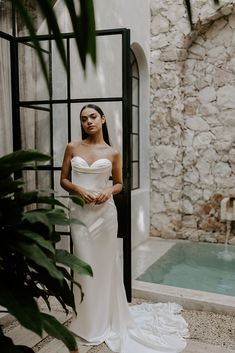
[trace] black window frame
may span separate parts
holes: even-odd
[[[131,75],[132,91],[132,95],[134,91],[133,86],[134,88],[134,82],[137,82],[137,104],[135,103],[133,99],[132,98],[132,102],[131,107],[132,111],[131,144],[131,189],[132,191],[136,190],[140,188],[140,82],[139,69],[138,62],[134,53],[132,49],[131,52]],[[134,137],[137,137],[137,145],[138,143],[137,150],[137,158],[133,159],[134,149]],[[134,185],[134,179],[136,176],[136,172],[135,174],[134,167],[136,164],[137,166],[137,183],[138,184]],[[133,131],[133,127],[135,126],[137,125],[137,131]],[[137,116],[137,124],[133,121]],[[137,110],[137,114],[134,114],[133,110]],[[135,74],[133,73],[134,69],[135,67]]]

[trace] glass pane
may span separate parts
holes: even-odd
[[[42,72],[41,67],[36,51],[32,46],[32,43],[19,43],[19,84],[20,100],[27,101],[33,101],[44,100],[49,99],[49,94],[44,76]],[[43,56],[46,63],[47,68],[49,71],[49,42],[45,41],[41,41],[41,45],[43,49]]]
[[[71,76],[71,98],[111,97],[122,96],[122,39],[121,35],[112,35],[108,36],[97,36],[97,62],[96,69],[88,56],[87,69],[85,76],[77,52],[74,39],[70,41],[70,46],[71,58],[70,63],[72,72],[77,73]]]
[[[23,179],[25,183],[24,188],[26,192],[35,190],[36,189],[37,189],[45,191],[49,191],[43,194],[46,195],[50,195],[50,190],[52,189],[51,184],[51,172],[49,171],[40,171],[35,170],[31,171],[23,171]],[[32,204],[28,206],[27,205],[27,210],[34,209],[38,207],[41,208],[52,208],[52,206],[47,204]]]
[[[132,161],[136,161],[139,160],[139,136],[137,135],[132,135]]]
[[[67,105],[65,104],[55,104],[53,107],[53,146],[54,162],[54,166],[59,167],[61,167],[63,159],[64,153],[65,148],[68,142],[68,130],[67,109]]]
[[[23,171],[23,179],[25,183],[24,189],[26,190],[24,191],[31,191],[37,189],[47,190],[51,190],[52,187],[51,182],[51,171],[42,171],[34,170],[32,171]]]
[[[139,80],[135,78],[132,78],[132,104],[133,104],[138,106],[139,104]]]
[[[23,171],[22,174],[22,178],[25,183],[24,188],[24,190],[25,192],[35,190],[37,187],[37,182],[36,171]]]
[[[13,35],[12,28],[13,28],[12,21],[12,1],[8,1],[4,0],[0,2],[0,31]]]
[[[60,242],[57,243],[56,246],[57,249],[63,249],[68,251],[69,253],[70,251],[70,236],[68,235],[69,236],[65,235],[61,235],[61,239]],[[69,269],[68,267],[67,269]]]
[[[12,133],[12,113],[11,90],[11,72],[10,61],[11,63],[10,56],[10,45],[9,41],[0,38],[0,58],[1,56],[0,65],[0,81],[1,85],[0,96],[0,110],[1,114],[0,123],[0,155],[8,154],[8,153],[12,152],[13,148]]]
[[[132,132],[135,133],[139,133],[139,107],[134,107],[133,105],[132,110]]]
[[[56,244],[56,249],[62,249],[68,251],[70,253],[72,252],[70,251],[71,245],[71,240],[70,235],[61,235],[61,240],[57,243]],[[71,275],[71,270],[68,266],[62,265],[60,263],[60,266],[64,267]]]
[[[49,171],[38,171],[36,172],[37,180],[37,188],[44,190],[50,190],[52,189],[51,174],[53,172]]]
[[[52,89],[53,95],[53,99],[63,99],[67,98],[67,74],[62,61],[59,54],[55,41],[52,41],[52,81],[53,91]],[[66,42],[64,39],[64,43],[66,46]]]
[[[132,162],[132,189],[136,189],[139,188],[139,163],[137,162]]]
[[[97,105],[101,108],[105,115],[111,144],[113,147],[118,149],[122,153],[122,102],[92,102]],[[80,110],[85,105],[80,103],[76,103],[71,105],[71,137],[72,141],[81,140],[80,114]]]
[[[50,155],[51,144],[50,143],[50,117],[49,106],[44,105],[43,110],[28,108],[20,108],[20,115],[21,121],[20,119],[21,129],[21,137],[22,149],[36,149],[43,153]],[[50,161],[46,162],[40,162],[37,164],[49,164]]]
[[[68,197],[68,192],[63,189],[60,185],[60,171],[54,171],[54,182],[55,198],[61,202],[67,207],[69,207],[70,201]],[[59,232],[69,232],[70,228],[69,226],[60,226],[58,225],[54,228]],[[68,210],[65,209],[66,214],[69,215]]]
[[[137,77],[135,78],[139,78],[139,74],[138,69],[137,62],[135,59],[132,65],[132,76]]]

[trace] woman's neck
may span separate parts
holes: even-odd
[[[97,135],[89,135],[86,140],[85,140],[87,144],[104,144],[105,142],[103,136],[104,135],[100,135],[101,134]]]

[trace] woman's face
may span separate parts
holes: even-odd
[[[82,111],[80,119],[81,119],[81,123],[84,130],[87,134],[94,134],[98,132],[98,131],[102,129],[102,125],[105,121],[105,117],[100,115],[95,109],[86,107],[83,111]]]

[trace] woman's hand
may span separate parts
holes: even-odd
[[[104,189],[96,198],[95,204],[96,202],[96,204],[100,204],[105,202],[112,196],[113,192],[113,188],[106,188],[108,189]]]
[[[81,187],[77,188],[77,194],[83,199],[86,204],[96,203],[96,196],[94,195],[86,189],[84,188]]]

